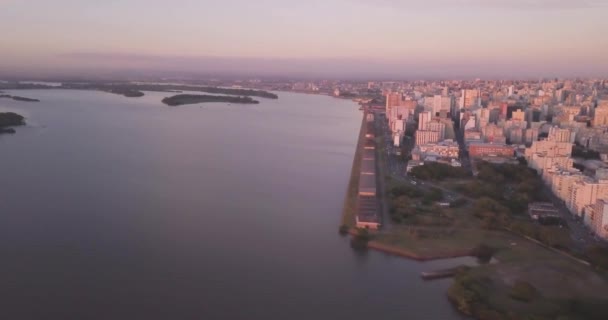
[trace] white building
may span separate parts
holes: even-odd
[[[591,226],[594,232],[601,238],[608,240],[608,199],[599,199],[596,204],[593,211],[593,215],[590,220],[592,221]]]
[[[426,112],[421,112],[419,115],[418,130],[427,130],[427,124],[431,121],[432,117],[432,116],[431,112],[425,111]]]
[[[436,131],[421,130],[417,130],[415,135],[416,137],[416,145],[430,144],[439,142],[440,140],[440,133]]]

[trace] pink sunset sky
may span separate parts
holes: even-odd
[[[559,0],[323,0],[294,1],[288,0],[179,0],[175,1],[143,0],[53,0],[0,0],[0,28],[3,34],[0,46],[0,72],[39,75],[132,71],[141,71],[278,75],[386,77],[464,77],[597,76],[608,74],[608,0],[569,1]]]

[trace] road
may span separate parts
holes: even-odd
[[[547,197],[555,206],[562,220],[565,221],[570,232],[574,248],[580,252],[582,252],[588,247],[594,245],[604,245],[608,244],[607,242],[596,237],[590,229],[586,227],[581,219],[571,214],[564,202],[560,199],[546,186],[542,190]]]

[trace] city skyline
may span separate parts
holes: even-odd
[[[314,1],[289,1],[267,0],[251,3],[243,0],[211,1],[181,0],[170,4],[159,1],[107,1],[103,2],[60,0],[51,2],[0,0],[0,28],[13,31],[4,36],[1,52],[0,72],[47,75],[91,73],[178,72],[274,76],[313,76],[390,78],[485,77],[599,76],[608,71],[608,39],[601,34],[608,26],[606,1],[519,0],[505,1],[458,0],[404,1],[383,0],[371,2],[358,0]]]

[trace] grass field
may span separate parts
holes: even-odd
[[[460,208],[442,208],[421,205],[420,197],[401,196],[390,199],[403,207],[410,205],[416,208],[397,226],[373,235],[374,242],[408,252],[421,259],[447,257],[463,255],[482,245],[493,249],[496,263],[484,265],[470,269],[457,276],[448,293],[450,299],[459,310],[476,318],[492,320],[533,319],[608,319],[608,278],[606,274],[584,264],[555,252],[539,244],[513,233],[503,230],[484,229],[481,220],[472,215],[473,199],[466,205]],[[529,297],[523,295],[524,299],[515,293],[522,286],[532,288]],[[389,178],[387,190],[404,184]],[[461,183],[451,181],[441,186],[452,190]],[[439,217],[450,222],[444,225],[435,225]]]
[[[471,269],[458,276],[448,292],[448,296],[460,310],[481,320],[522,319],[605,319],[608,312],[608,287],[605,276],[594,272],[588,267],[557,255],[553,255],[548,257],[525,259],[486,265]],[[515,287],[523,282],[533,288],[534,293],[524,299],[520,297],[514,298]]]

